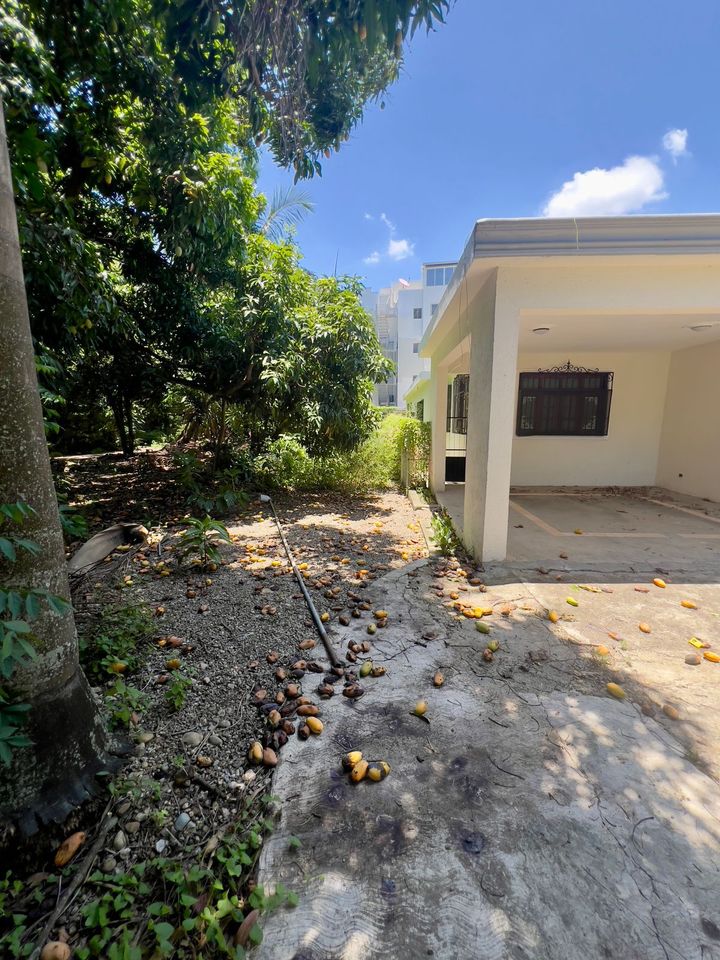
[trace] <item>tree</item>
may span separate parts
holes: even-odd
[[[35,830],[37,820],[63,819],[72,805],[91,793],[94,774],[107,765],[105,732],[87,682],[79,667],[77,635],[71,606],[62,615],[44,607],[33,621],[32,642],[36,657],[26,658],[12,677],[12,693],[30,704],[28,731],[32,746],[15,752],[10,766],[0,777],[0,819],[18,819],[27,833]],[[0,314],[3,318],[0,339],[0,503],[24,502],[33,509],[22,532],[39,546],[39,552],[20,551],[12,568],[12,585],[22,590],[36,588],[64,598],[70,598],[63,540],[45,436],[22,269],[2,103],[0,99]]]

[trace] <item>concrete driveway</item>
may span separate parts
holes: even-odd
[[[300,894],[299,907],[269,915],[259,956],[268,960],[415,960],[419,957],[556,960],[708,960],[720,958],[720,788],[711,775],[716,760],[719,664],[686,665],[690,635],[713,637],[720,608],[720,587],[692,585],[698,611],[681,607],[686,585],[660,588],[644,582],[587,583],[568,571],[527,574],[501,567],[484,573],[487,589],[469,586],[465,577],[433,560],[395,571],[367,589],[374,606],[389,610],[388,627],[373,637],[373,661],[387,666],[386,676],[363,681],[367,694],[353,703],[338,695],[323,706],[325,733],[305,743],[292,742],[283,752],[273,791],[284,800],[281,823],[261,859],[260,881],[270,887],[280,881]],[[352,748],[392,764],[392,774],[382,782],[351,785],[340,769],[341,754]],[[494,607],[494,614],[484,618],[501,647],[490,664],[480,656],[486,640],[456,605]],[[337,642],[367,639],[366,621],[353,621]],[[608,680],[621,682],[628,696],[621,702],[606,693]],[[410,714],[419,698],[427,699],[429,723]],[[431,678],[438,668],[447,678],[437,689]],[[562,617],[553,626],[545,614],[555,608]],[[652,628],[650,635],[638,631],[640,617]]]

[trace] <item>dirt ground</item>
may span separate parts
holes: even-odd
[[[117,459],[67,464],[75,491],[98,528],[118,520],[158,518],[147,543],[119,553],[74,587],[81,626],[108,604],[147,603],[157,629],[142,652],[143,666],[129,680],[146,698],[126,733],[131,749],[110,807],[110,827],[95,855],[94,868],[120,878],[132,865],[162,853],[188,868],[200,861],[212,840],[236,823],[247,801],[271,790],[281,800],[279,828],[262,849],[259,880],[270,891],[280,882],[299,895],[299,907],[261,917],[266,939],[256,955],[269,960],[414,960],[420,956],[600,960],[720,960],[720,801],[718,756],[720,666],[702,655],[719,649],[720,577],[704,584],[666,575],[666,587],[620,575],[600,583],[581,571],[486,569],[428,555],[429,514],[395,491],[371,496],[299,495],[275,500],[288,540],[345,669],[331,672],[266,504],[255,502],[228,524],[232,538],[216,571],[201,571],[176,555],[183,499],[162,500],[163,465],[151,457],[135,465]],[[291,681],[320,711],[322,735],[280,741],[267,720],[269,708],[284,706]],[[379,783],[350,784],[339,759],[352,748],[391,765],[391,774]],[[165,695],[175,675],[174,659],[191,682],[180,710],[169,707]],[[58,921],[75,945],[83,939],[80,895]],[[257,738],[280,754],[276,769],[248,763],[248,745]],[[34,895],[29,921],[38,926],[57,900],[58,888],[50,885],[44,898]],[[46,839],[48,859],[59,839],[79,824],[95,837],[97,829],[80,817]],[[411,713],[420,698],[428,703],[424,719]],[[367,660],[380,669],[377,677],[360,674]],[[610,696],[608,682],[620,684],[625,699]],[[364,694],[357,699],[340,694],[355,684]],[[335,696],[319,697],[318,685],[329,684]]]

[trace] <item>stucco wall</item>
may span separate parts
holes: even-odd
[[[720,501],[720,341],[706,345],[677,351],[672,354],[657,476],[658,484],[678,492]]]
[[[512,485],[620,485],[635,486],[652,485],[656,482],[657,468],[670,360],[670,352],[631,352],[618,354],[589,352],[569,355],[520,353],[517,373],[531,371],[564,363],[569,359],[573,364],[613,372],[614,378],[608,437],[514,437],[511,477]]]

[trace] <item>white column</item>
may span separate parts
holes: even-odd
[[[431,489],[435,495],[445,490],[446,436],[448,366],[440,364],[436,365],[433,361],[432,370],[432,388],[434,392],[434,409],[432,419],[432,431],[430,481]]]
[[[510,482],[515,401],[519,321],[517,308],[503,308],[493,286],[473,304],[469,322],[471,338],[467,450],[463,537],[466,546],[477,559],[483,561],[497,561],[506,559]]]

